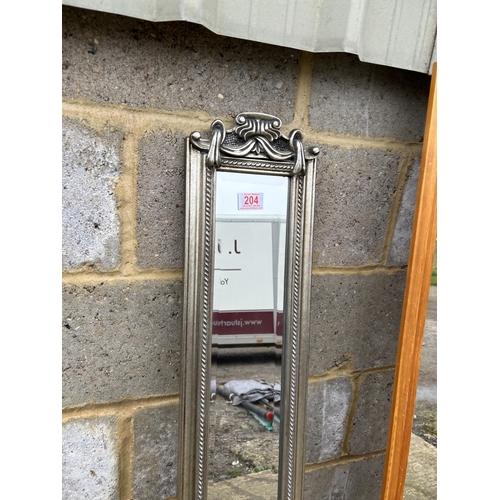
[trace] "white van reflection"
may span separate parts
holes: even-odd
[[[281,345],[282,339],[286,222],[289,178],[271,175],[228,172],[217,172],[216,219],[213,302],[212,344],[220,347],[229,346]]]
[[[286,222],[284,217],[274,216],[263,216],[259,217],[243,214],[237,217],[218,217],[216,221],[216,245],[215,254],[212,341],[214,345],[235,345],[272,344],[281,345],[282,338],[284,266],[284,258]]]

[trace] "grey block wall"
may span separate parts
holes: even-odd
[[[102,500],[119,498],[118,487],[118,456],[117,423],[115,418],[109,417],[100,417],[89,419],[80,419],[63,424],[62,441],[62,474],[63,480],[62,497],[75,500],[85,498]]]
[[[308,408],[307,434],[305,499],[374,500],[381,488],[396,353],[429,85],[428,76],[363,63],[349,54],[305,54],[289,49],[218,36],[202,27],[186,23],[155,23],[63,6],[62,50],[63,128],[62,148],[63,386],[63,499],[163,500],[176,497],[177,451],[184,230],[184,138],[196,130],[206,135],[213,120],[220,117],[229,123],[238,112],[252,110],[275,114],[283,120],[285,134],[295,127],[303,130],[308,144],[320,147],[316,191]]]
[[[421,142],[423,138],[429,83],[428,75],[372,64],[361,64],[355,55],[343,53],[315,55],[315,76],[311,87],[310,122],[314,129],[327,131],[342,135],[382,138],[394,138],[410,142]]]
[[[73,285],[63,285],[63,405],[76,406],[94,403],[102,403],[130,398],[158,396],[178,393],[180,365],[180,343],[179,332],[181,325],[181,283],[174,281],[144,281],[135,283],[103,283],[81,287]]]
[[[313,265],[322,266],[359,266],[374,265],[381,262],[388,223],[391,210],[391,203],[398,184],[400,155],[381,150],[359,148],[347,150],[337,147],[321,146],[321,166],[318,170],[314,227],[314,254]]]
[[[184,228],[184,188],[185,182],[183,158],[184,154],[184,134],[178,132],[174,133],[168,130],[158,130],[146,133],[140,140],[138,146],[137,238],[137,265],[141,268],[170,269],[182,267]]]
[[[133,498],[138,500],[153,498],[163,499],[175,496],[177,473],[176,457],[177,453],[178,417],[179,409],[177,404],[151,408],[145,408],[137,411],[134,420],[134,433],[135,439],[134,446],[132,490]]]
[[[346,499],[367,500],[373,500],[380,497],[385,455],[374,456],[341,464],[331,467],[326,467],[306,472],[305,477],[304,498],[312,500],[342,500]]]
[[[114,192],[121,169],[120,149],[121,143],[121,132],[108,127],[100,134],[88,127],[87,123],[63,118],[62,198],[63,208],[62,215],[63,267],[68,269],[77,268],[87,264],[106,270],[117,268],[120,256],[120,243],[119,220],[117,209],[117,201]]]

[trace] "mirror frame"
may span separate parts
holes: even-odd
[[[200,133],[194,131],[186,141],[186,182],[183,314],[181,349],[180,418],[179,424],[177,498],[181,500],[203,500],[207,498],[208,474],[208,451],[213,279],[215,217],[216,171],[277,175],[290,177],[287,220],[281,383],[280,454],[278,472],[278,500],[298,500],[302,499],[305,461],[305,443],[309,337],[309,314],[312,262],[312,245],[315,177],[318,148],[313,148],[306,154],[302,143],[303,133],[295,128],[287,138],[280,133],[281,119],[264,113],[244,112],[235,117],[235,127],[227,131],[221,119],[212,123],[210,140],[202,139]]]

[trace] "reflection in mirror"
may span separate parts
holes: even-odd
[[[211,393],[209,444],[208,499],[213,500],[220,498],[227,486],[226,481],[241,476],[246,476],[245,488],[249,496],[253,488],[249,481],[265,482],[266,498],[277,499],[279,451],[279,433],[281,386],[281,359],[287,203],[290,177],[218,171],[216,175],[216,223],[214,257],[212,337]]]
[[[209,139],[194,131],[186,141],[186,202],[183,305],[178,477],[177,498],[184,500],[212,500],[225,498],[301,500],[304,484],[307,381],[307,360],[309,345],[309,307],[311,282],[312,230],[317,147],[305,152],[300,129],[292,130],[287,138],[280,133],[281,119],[264,113],[245,112],[236,115],[234,128],[228,130],[220,119],[212,122]],[[258,388],[258,399],[251,398],[249,392]],[[267,484],[256,493],[255,484]]]

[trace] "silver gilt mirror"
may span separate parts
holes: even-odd
[[[283,500],[302,499],[305,451],[308,339],[315,173],[317,148],[305,152],[301,130],[293,130],[288,137],[281,134],[281,120],[266,113],[239,113],[232,129],[227,130],[221,120],[214,120],[206,140],[196,131],[186,140],[186,199],[181,391],[177,498],[184,500],[216,500],[224,498],[255,498],[265,483],[265,498]]]

